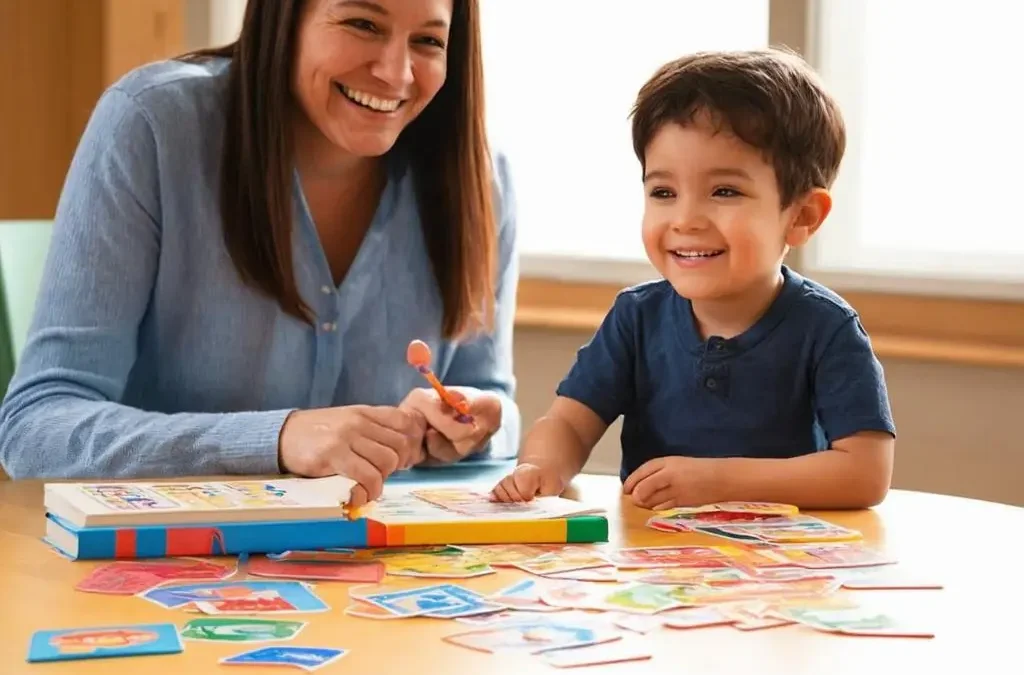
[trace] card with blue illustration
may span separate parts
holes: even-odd
[[[85,659],[179,653],[184,650],[176,625],[169,623],[154,624],[126,625],[37,631],[31,638],[27,661],[32,662],[44,662]]]
[[[550,651],[612,642],[622,637],[610,628],[583,621],[567,618],[560,618],[556,615],[545,615],[540,617],[445,636],[443,640],[472,650],[493,653],[509,651],[519,651],[531,654],[540,654]]]
[[[374,587],[378,592],[363,595],[359,589],[352,589],[351,593],[353,597],[381,608],[399,616],[427,616],[435,618],[452,618],[499,611],[505,608],[489,602],[481,595],[473,591],[454,584],[437,584],[428,586],[380,592],[382,587]]]
[[[219,662],[225,665],[265,665],[292,666],[307,671],[313,671],[338,660],[347,654],[346,649],[290,646],[270,646],[247,651],[233,656],[222,658]]]
[[[226,614],[319,612],[328,610],[328,606],[313,593],[309,585],[296,581],[257,581],[248,580],[236,582],[218,582],[180,585],[164,585],[142,593],[142,597],[165,608],[172,609],[185,608],[191,605],[201,606],[205,613]]]

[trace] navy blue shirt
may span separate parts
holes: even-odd
[[[623,415],[621,475],[623,479],[646,461],[660,456],[788,458],[828,449],[833,441],[867,429],[896,434],[882,367],[855,310],[835,293],[783,266],[784,285],[769,309],[745,332],[730,339],[714,336],[702,340],[688,300],[678,295],[667,281],[648,282],[622,291],[594,337],[579,350],[576,361],[557,389],[557,394],[586,404],[609,425]]]

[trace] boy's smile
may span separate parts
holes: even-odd
[[[671,122],[658,130],[647,147],[645,160],[643,239],[648,258],[679,294],[691,300],[699,319],[702,308],[714,314],[734,316],[738,324],[750,324],[768,307],[780,283],[780,266],[788,246],[803,243],[809,234],[801,224],[805,201],[802,197],[782,209],[774,168],[762,154],[725,129],[716,127],[707,115],[699,115],[685,126]],[[741,332],[746,326],[715,326]]]

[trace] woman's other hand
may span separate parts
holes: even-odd
[[[432,388],[419,388],[412,390],[399,407],[404,410],[417,413],[425,419],[426,427],[424,438],[427,463],[451,464],[480,450],[501,426],[502,410],[500,398],[491,393],[468,387],[448,387],[448,391],[455,397],[468,403],[472,422],[459,422],[458,412],[446,404]]]
[[[414,410],[385,406],[354,405],[339,407],[296,411],[287,418],[281,432],[279,442],[279,463],[283,472],[308,477],[343,475],[357,482],[349,503],[354,508],[380,497],[385,478],[398,469],[412,466],[424,459],[424,435],[426,428],[425,417]]]

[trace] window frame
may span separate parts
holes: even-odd
[[[1024,295],[1006,287],[995,289],[990,285],[955,284],[946,280],[898,280],[872,274],[817,273],[804,265],[799,251],[794,251],[786,262],[794,269],[834,288],[858,311],[879,357],[994,367],[1024,367]],[[529,254],[521,257],[516,318],[517,328],[593,332],[599,325],[620,289],[658,276],[647,262]],[[769,42],[806,54],[813,48],[814,0],[769,0]]]

